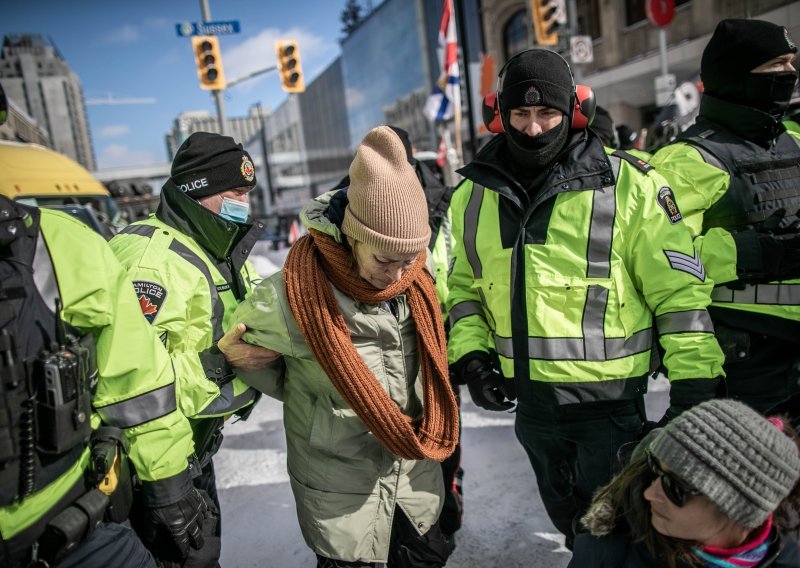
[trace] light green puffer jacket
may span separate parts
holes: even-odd
[[[421,534],[425,534],[440,515],[443,497],[443,483],[440,464],[431,460],[416,461],[404,460],[390,453],[371,433],[335,388],[310,351],[292,315],[279,272],[261,283],[250,297],[237,308],[234,321],[245,323],[250,331],[244,337],[247,342],[284,353],[284,357],[266,371],[239,377],[260,390],[283,400],[289,474],[301,529],[307,543],[318,555],[346,561],[386,562],[395,506],[402,510]],[[398,317],[394,316],[388,306],[359,303],[333,288],[340,310],[348,326],[354,345],[382,386],[403,412],[416,419],[422,416],[422,388],[414,324],[405,296],[396,297]],[[340,230],[323,215],[331,194],[325,194],[309,204],[302,214],[305,225],[342,240]]]

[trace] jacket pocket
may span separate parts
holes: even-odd
[[[556,337],[575,338],[584,336],[584,321],[587,316],[587,303],[590,297],[598,297],[589,293],[592,287],[601,289],[607,293],[606,307],[614,296],[613,280],[606,278],[587,278],[550,274],[536,274],[527,278],[526,295],[529,335],[536,337]],[[607,318],[605,306],[600,317]]]
[[[352,409],[338,409],[333,407],[330,397],[322,394],[314,403],[309,443],[309,454],[305,472],[294,472],[299,478],[307,480],[310,485],[319,490],[348,493],[367,494],[372,492],[381,474],[381,469],[388,454],[380,443],[363,424]]]
[[[368,459],[374,446],[380,444],[353,410],[348,407],[337,407],[330,395],[323,394],[315,399],[313,406],[312,423],[309,442],[310,447],[321,452],[346,459]]]
[[[475,279],[472,283],[472,287],[478,295],[484,314],[491,329],[499,333],[504,334],[510,332],[510,329],[506,331],[502,327],[503,323],[509,320],[505,314],[510,314],[511,306],[511,298],[510,289],[508,283],[503,281],[493,281],[485,278]],[[498,319],[501,323],[501,327],[498,331]]]
[[[613,304],[609,304],[611,308],[609,315],[617,317],[624,332],[624,337],[629,339],[636,331],[652,326],[652,317],[649,308],[645,303],[640,292],[636,289],[627,272],[620,267],[616,267],[611,270],[614,285],[613,296]],[[647,322],[648,316],[651,321]]]

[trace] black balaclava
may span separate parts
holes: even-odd
[[[788,107],[797,79],[797,72],[751,73],[751,70],[779,56],[797,52],[797,47],[785,28],[766,21],[741,19],[726,19],[719,23],[703,53],[701,64],[701,77],[704,87],[704,92],[711,96],[734,103],[752,107],[779,118]]]
[[[499,99],[500,114],[508,143],[511,159],[514,169],[523,173],[525,178],[536,177],[542,169],[549,165],[565,145],[569,130],[569,119],[574,89],[573,78],[567,63],[560,55],[548,50],[534,48],[523,52],[510,59],[501,76]],[[510,123],[510,110],[523,106],[544,106],[560,110],[564,115],[560,125],[536,137],[531,137],[513,128]]]

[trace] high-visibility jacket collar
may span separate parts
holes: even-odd
[[[194,199],[181,192],[169,179],[162,189],[161,200],[155,215],[158,219],[198,242],[203,248],[220,261],[226,260],[234,247],[253,232],[254,226],[250,224],[240,224],[226,220],[210,211],[204,207]],[[251,240],[257,240],[257,236]]]
[[[738,136],[766,147],[770,145],[776,137],[786,130],[782,122],[764,112],[754,108],[737,104],[707,95],[703,95],[701,102],[699,116],[702,118],[722,126]]]
[[[611,165],[601,143],[595,134],[588,130],[572,132],[563,152],[554,161],[540,186],[539,191],[530,200],[530,206],[524,205],[519,195],[525,191],[513,174],[506,157],[505,137],[497,135],[481,150],[472,162],[457,171],[462,176],[496,192],[510,200],[522,209],[531,209],[559,192],[581,190],[598,190],[612,183],[614,178]]]

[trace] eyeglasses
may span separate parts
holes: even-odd
[[[653,456],[651,452],[646,451],[648,467],[653,476],[660,479],[665,494],[673,504],[679,507],[683,507],[689,497],[703,494],[680,479],[672,473],[664,471],[657,459]]]

